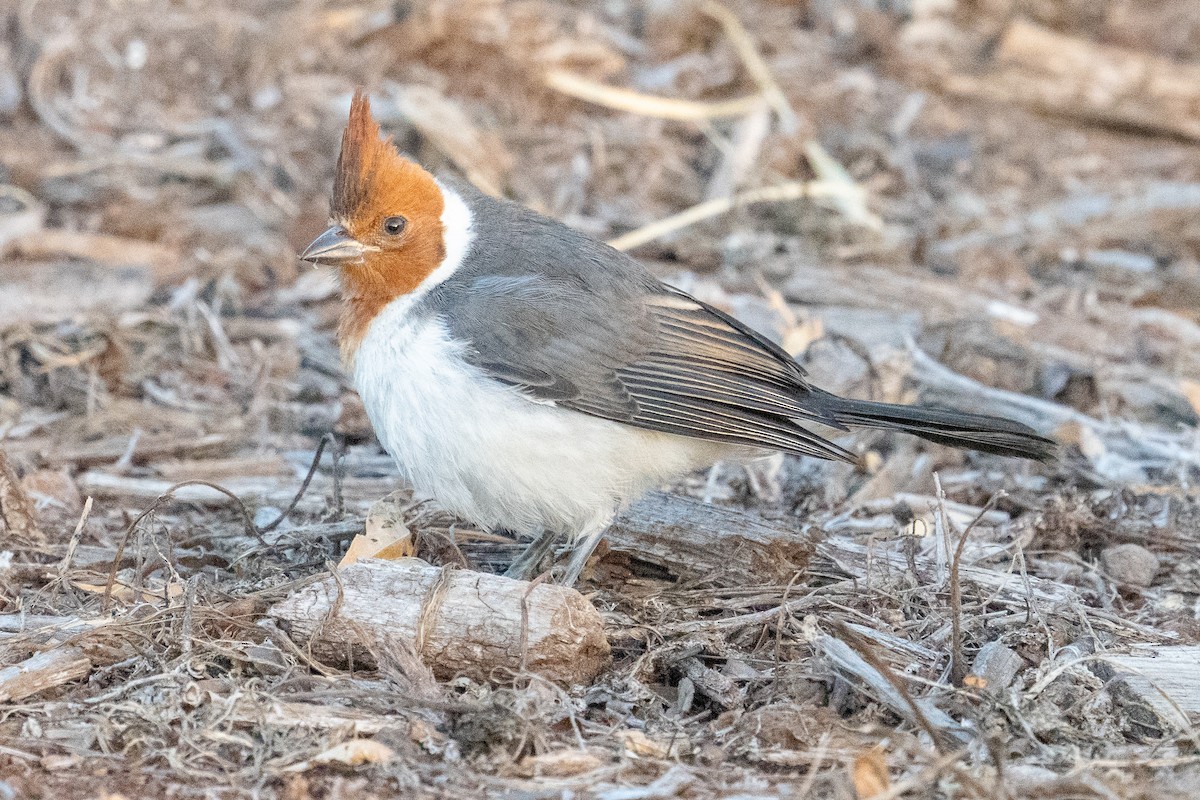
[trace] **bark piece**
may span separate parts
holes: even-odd
[[[864,544],[843,536],[828,535],[818,540],[775,526],[751,513],[707,504],[679,495],[652,492],[618,518],[605,536],[610,549],[666,569],[670,574],[685,579],[709,579],[725,585],[788,583],[798,571],[812,568],[824,574],[843,574],[862,579],[908,570],[908,561],[899,541]],[[998,601],[1022,604],[1031,601],[1061,603],[1070,601],[1070,590],[1056,582],[1031,575],[1016,575],[966,563],[960,567],[960,579],[993,595]],[[933,554],[918,554],[915,558],[918,570],[936,581],[940,568]]]
[[[31,544],[45,543],[46,539],[39,527],[32,511],[31,505],[15,472],[8,463],[2,450],[0,453],[0,520],[6,533],[15,539]]]
[[[1108,655],[1104,659],[1120,673],[1125,685],[1157,712],[1163,719],[1178,723],[1182,713],[1192,721],[1200,714],[1200,646],[1194,645],[1143,647],[1130,654]]]
[[[0,702],[18,701],[43,691],[89,675],[93,665],[91,660],[79,647],[65,646],[34,655],[18,664],[0,669]]]
[[[159,285],[167,284],[183,276],[181,269],[182,255],[177,249],[153,242],[120,236],[59,229],[44,229],[15,238],[7,243],[5,256],[31,260],[50,260],[63,257],[73,260],[86,260],[112,268],[143,267],[152,271]]]
[[[704,503],[687,497],[656,492],[647,495],[615,520],[605,537],[610,549],[627,553],[634,558],[664,567],[674,576],[687,580],[715,578],[727,583],[785,583],[806,566],[813,551],[813,543],[805,536],[769,526],[753,516],[740,511]]]
[[[301,590],[271,608],[268,615],[290,626],[291,637],[321,660],[344,663],[349,653],[358,665],[376,665],[375,653],[387,648],[394,637],[408,642],[439,679],[448,679],[462,674],[484,682],[526,669],[562,684],[588,684],[608,662],[609,648],[599,613],[575,589],[547,584],[533,584],[496,575],[436,567],[414,558],[395,561],[364,560]]]
[[[6,327],[22,323],[50,323],[91,313],[114,314],[146,305],[155,288],[149,269],[139,267],[110,267],[87,261],[58,261],[19,262],[6,261],[0,285],[0,319]]]

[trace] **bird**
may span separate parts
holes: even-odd
[[[840,397],[812,385],[801,365],[774,341],[723,311],[663,282],[635,258],[521,205],[484,194],[462,180],[434,175],[401,153],[372,117],[369,100],[360,88],[353,96],[333,179],[329,226],[299,255],[306,263],[337,268],[343,301],[337,333],[340,352],[378,439],[414,490],[433,499],[445,510],[485,529],[506,530],[534,540],[505,574],[525,578],[564,535],[575,546],[558,579],[573,586],[615,515],[644,492],[719,461],[751,459],[775,452],[854,462],[856,455],[811,428],[845,431],[853,427],[896,429],[940,444],[1041,461],[1052,457],[1056,444],[1020,422],[941,408],[895,405]]]

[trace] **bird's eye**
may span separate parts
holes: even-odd
[[[382,226],[385,233],[392,236],[400,235],[404,230],[408,221],[402,216],[393,216],[385,219]]]

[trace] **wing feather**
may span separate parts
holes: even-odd
[[[494,378],[519,388],[534,399],[643,428],[712,440],[834,459],[853,460],[852,454],[798,424],[804,419],[843,429],[843,425],[822,407],[821,395],[810,390],[801,367],[779,347],[727,315],[675,289],[656,283],[641,283],[627,296],[615,295],[606,308],[575,286],[545,277],[523,275],[510,281],[491,276],[479,280],[465,300],[456,297],[453,333],[471,342],[469,360]],[[495,320],[505,320],[511,328],[495,329]]]

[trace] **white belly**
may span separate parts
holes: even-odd
[[[726,445],[640,429],[531,400],[514,389],[494,381],[461,359],[461,348],[448,340],[443,327],[435,321],[413,321],[407,317],[408,301],[401,298],[387,307],[370,326],[355,356],[354,380],[378,438],[417,492],[434,498],[441,507],[478,525],[528,532],[543,528],[575,536],[604,526],[619,508],[650,488],[719,459],[730,450]]]

